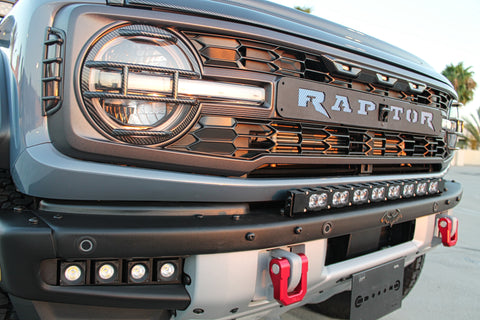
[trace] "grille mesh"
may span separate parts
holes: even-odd
[[[357,89],[366,92],[422,104],[428,106],[447,110],[452,97],[448,94],[428,86],[421,92],[411,91],[407,80],[399,79],[394,86],[378,83],[377,78],[377,73],[372,70],[362,69],[361,74],[350,77],[338,73],[331,67],[331,58],[325,55],[315,55],[263,42],[247,39],[233,38],[212,34],[205,34],[185,32],[195,46],[203,60],[204,65],[211,66],[247,70],[302,78],[347,88]]]
[[[332,156],[379,157],[448,157],[448,151],[442,138],[391,132],[377,131],[331,126],[318,126],[312,124],[240,119],[221,117],[204,116],[188,135],[168,147],[170,149],[188,152],[211,154],[231,158],[251,159],[270,154],[283,155]]]

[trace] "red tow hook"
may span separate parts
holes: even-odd
[[[301,259],[301,277],[298,284],[292,292],[288,292],[288,282],[291,270],[290,263],[287,258],[275,258],[270,261],[270,274],[274,289],[274,298],[285,306],[301,301],[304,297],[307,291],[307,283],[308,261],[307,257],[304,254],[300,253],[298,255]]]
[[[453,246],[457,243],[458,237],[458,221],[456,218],[448,216],[442,216],[438,221],[438,226],[442,241],[443,245],[449,247]]]

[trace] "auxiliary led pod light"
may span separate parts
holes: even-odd
[[[285,214],[292,216],[299,213],[313,212],[356,205],[360,205],[375,202],[381,202],[437,194],[442,192],[444,187],[444,183],[443,179],[422,179],[420,180],[406,180],[383,182],[376,182],[357,184],[290,190],[287,199],[285,210]]]
[[[178,284],[182,282],[183,269],[183,259],[179,258],[151,258],[140,260],[126,260],[122,259],[114,260],[102,260],[94,261],[90,260],[80,261],[62,261],[59,265],[60,269],[58,283],[62,286],[97,285],[134,285],[171,284]]]

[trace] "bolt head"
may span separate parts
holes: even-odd
[[[276,275],[279,274],[280,270],[280,266],[277,264],[273,264],[271,268],[272,273]]]

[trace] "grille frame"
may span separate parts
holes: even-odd
[[[352,157],[347,159],[340,157],[325,158],[312,156],[298,157],[279,155],[270,155],[252,160],[232,159],[203,154],[192,154],[153,147],[135,146],[124,142],[112,141],[91,128],[89,121],[73,121],[83,115],[81,108],[65,108],[60,111],[60,116],[49,119],[49,128],[53,143],[61,152],[74,158],[125,166],[135,166],[143,168],[168,170],[173,174],[183,172],[193,173],[200,179],[204,179],[202,175],[244,177],[257,169],[269,164],[300,166],[320,166],[324,167],[340,164],[346,166],[353,164],[357,166],[377,166],[409,164],[434,165],[436,170],[425,170],[424,172],[439,172],[447,166],[447,159],[435,158],[370,158]],[[424,74],[420,74],[411,69],[400,69],[399,65],[392,65],[383,60],[379,60],[372,56],[362,56],[348,51],[318,43],[290,34],[281,33],[271,30],[225,21],[222,25],[222,32],[231,36],[252,37],[264,41],[273,39],[283,46],[296,47],[313,52],[325,52],[369,65],[398,72],[402,70],[413,79],[418,79],[425,83],[429,83],[450,93],[448,86],[436,78],[429,78]],[[203,80],[238,81],[248,84],[262,84],[273,87],[277,76],[272,74],[199,65]],[[202,103],[202,115],[225,113],[231,115],[237,110],[243,118],[271,118],[276,116],[273,106],[274,93],[269,92],[270,99],[264,108],[239,107],[224,103]],[[218,21],[211,19],[193,20],[190,16],[170,12],[164,13],[164,25],[172,26],[168,30],[178,35],[190,49],[194,49],[180,31],[196,28],[202,23],[200,30],[204,32],[218,32]],[[104,20],[96,18],[117,14],[116,8],[110,7],[106,12],[98,13],[92,11],[88,21],[94,21],[89,33],[79,35],[66,30],[73,43],[85,43],[97,36],[99,30],[107,30]],[[71,65],[65,83],[68,90],[75,90],[75,95],[69,95],[69,105],[76,105],[81,96],[79,86],[71,86],[81,77],[78,71]],[[158,12],[143,11],[141,16],[131,12],[136,21],[158,25]],[[84,47],[76,47],[69,53],[79,57],[78,66],[86,53]],[[193,50],[194,57],[198,58],[198,54]]]

